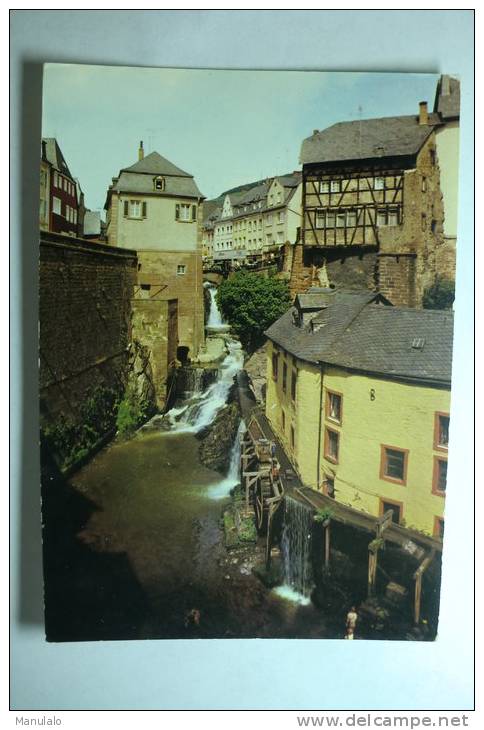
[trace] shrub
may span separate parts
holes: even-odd
[[[241,271],[221,283],[216,295],[219,308],[224,318],[231,326],[233,331],[240,339],[244,347],[248,352],[252,352],[264,342],[264,331],[288,309],[291,303],[287,283],[274,277],[266,278],[258,274],[245,271]]]
[[[422,303],[424,309],[429,309],[440,310],[451,309],[455,298],[455,285],[453,281],[437,277],[435,283],[424,291]]]

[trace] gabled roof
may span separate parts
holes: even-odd
[[[165,158],[161,156],[158,152],[154,151],[131,166],[123,169],[122,171],[124,171],[143,174],[144,173],[152,175],[171,175],[191,178],[193,176],[179,168]]]
[[[429,114],[429,125],[419,124],[418,116],[408,116],[388,117],[338,123],[322,131],[317,132],[303,141],[299,161],[304,164],[349,161],[386,157],[415,156],[440,120],[437,115]]]
[[[56,170],[69,177],[72,178],[72,176],[64,157],[55,138],[42,138],[42,140],[45,144],[46,159]]]
[[[460,82],[456,79],[447,75],[442,75],[437,85],[434,106],[434,112],[438,113],[443,121],[448,121],[454,119],[458,119],[460,115]]]
[[[295,306],[274,323],[265,333],[267,337],[299,359],[315,364],[319,362],[393,378],[448,385],[451,378],[451,370],[453,327],[453,311],[421,310],[388,306],[389,302],[377,293],[360,290],[329,290],[317,289],[296,298]],[[320,310],[316,309],[319,300]]]

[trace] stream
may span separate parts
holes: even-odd
[[[238,342],[228,336],[228,352],[220,367],[217,379],[205,391],[199,386],[165,416],[169,429],[150,430],[142,429],[129,441],[113,443],[97,454],[94,459],[72,477],[69,484],[97,506],[76,538],[95,553],[123,553],[145,599],[146,611],[133,628],[130,638],[323,638],[335,633],[326,625],[324,614],[308,600],[296,601],[289,591],[267,589],[251,572],[253,565],[263,560],[264,542],[228,552],[225,548],[221,517],[224,505],[228,503],[230,490],[239,482],[239,438],[245,427],[242,421],[232,451],[228,474],[224,476],[205,467],[199,461],[196,433],[209,424],[226,400],[235,375],[243,366],[243,353]],[[211,313],[212,326],[228,329],[217,311]]]

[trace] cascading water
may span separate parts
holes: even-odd
[[[209,488],[208,492],[208,496],[213,499],[222,499],[228,496],[231,490],[240,483],[240,466],[241,444],[242,437],[246,430],[245,422],[241,419],[232,449],[228,473],[224,480]]]
[[[228,326],[224,323],[219,309],[216,300],[216,296],[217,288],[214,286],[209,286],[208,289],[210,297],[210,306],[209,317],[207,323],[207,327],[211,329],[224,328]]]
[[[179,432],[196,433],[207,426],[211,424],[218,411],[226,404],[228,395],[236,375],[241,369],[243,365],[243,352],[239,342],[232,340],[228,342],[228,353],[220,367],[217,379],[204,391],[194,392],[187,403],[168,412],[167,416],[171,425],[171,432]]]
[[[236,375],[243,367],[243,353],[241,345],[238,341],[226,336],[228,353],[219,368],[217,379],[204,391],[203,386],[203,379],[196,380],[194,389],[186,402],[170,410],[167,414],[171,432],[196,433],[211,424],[218,411],[226,404],[228,395]],[[216,287],[208,285],[211,302],[209,321],[207,327],[213,329],[228,330],[229,326],[223,321],[215,299]]]
[[[310,595],[313,585],[311,558],[312,512],[301,503],[286,496],[283,529],[281,543],[281,550],[284,574],[284,585],[276,589],[276,593],[281,597],[306,605],[310,603]]]

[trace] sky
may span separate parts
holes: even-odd
[[[42,136],[56,137],[73,177],[78,178],[85,195],[85,205],[94,210],[102,210],[111,178],[137,161],[139,141],[143,139],[145,154],[156,151],[184,170],[192,174],[205,198],[213,198],[231,187],[299,169],[300,143],[316,129],[321,130],[341,121],[417,113],[419,101],[426,100],[432,109],[438,75],[418,74],[322,72],[186,70],[63,64],[46,64],[44,70]]]

